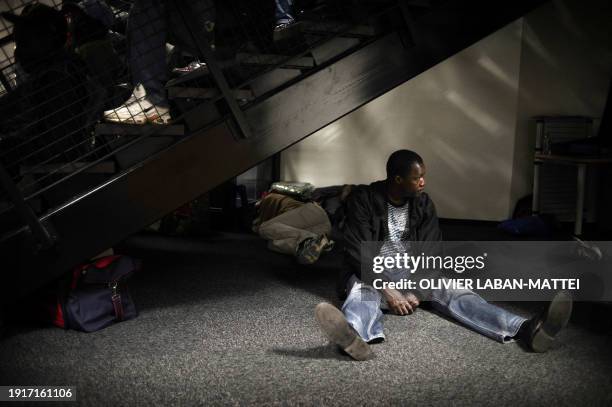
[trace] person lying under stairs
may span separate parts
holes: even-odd
[[[350,190],[350,184],[345,186],[322,188],[314,191],[311,202],[303,202],[286,195],[275,193],[270,193],[257,203],[258,215],[253,224],[253,231],[268,241],[268,249],[281,253],[294,256],[299,264],[313,264],[318,260],[322,253],[331,251],[335,242],[330,238],[332,231],[332,221],[334,225],[341,216],[339,209]]]

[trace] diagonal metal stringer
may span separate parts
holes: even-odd
[[[249,138],[251,135],[251,129],[242,110],[236,101],[234,93],[228,84],[223,73],[214,56],[209,40],[203,33],[202,28],[198,24],[193,13],[189,12],[189,6],[187,2],[172,0],[181,17],[185,22],[190,33],[196,44],[197,49],[208,66],[208,69],[228,106],[231,114],[243,138]]]

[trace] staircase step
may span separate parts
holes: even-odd
[[[353,38],[347,38],[337,37],[316,48],[311,51],[311,55],[312,55],[316,64],[319,65],[356,46],[360,43],[359,39]]]
[[[300,76],[303,73],[298,69],[276,69],[258,77],[255,81],[251,82],[250,86],[255,96],[258,97],[270,91],[279,87],[287,82]]]
[[[200,78],[208,75],[209,73],[208,68],[201,68],[194,71],[176,78],[172,79],[167,82],[166,87],[171,87]]]
[[[161,136],[159,137],[149,137],[139,141],[135,144],[116,153],[115,158],[120,168],[123,169],[129,168],[141,162],[147,158],[161,151],[175,142],[175,138],[171,136]],[[118,139],[110,143],[115,148],[119,147],[130,140],[123,138],[118,138]]]
[[[258,65],[275,66],[279,65],[282,67],[302,69],[308,69],[315,66],[315,60],[311,57],[300,57],[291,59],[287,61],[287,56],[283,55],[269,54],[258,54],[238,53],[237,58],[238,62],[245,65]]]
[[[181,136],[185,134],[185,130],[184,125],[180,124],[165,125],[155,124],[138,125],[132,124],[104,123],[100,123],[95,125],[95,133],[97,136],[106,135],[137,136],[146,134],[150,134],[152,136]]]
[[[405,5],[412,7],[427,8],[431,8],[432,6],[430,0],[407,0]]]
[[[352,25],[348,23],[330,20],[323,21],[301,21],[302,32],[317,34],[338,34],[345,37],[372,37],[378,34],[377,30],[374,26],[366,25]]]
[[[301,37],[302,30],[302,26],[301,22],[296,22],[292,24],[281,30],[274,30],[273,35],[273,41],[276,42],[286,41]]]
[[[92,163],[85,162],[73,162],[71,163],[57,163],[32,166],[20,166],[20,173],[22,176],[28,174],[41,174],[56,173],[61,174],[72,173]],[[109,174],[114,174],[116,171],[114,161],[103,161],[85,170],[86,173]]]
[[[219,91],[214,88],[179,87],[172,87],[168,89],[168,98],[171,99],[183,98],[202,99],[212,99],[219,96]],[[248,89],[236,89],[233,91],[236,99],[241,100],[252,100],[254,96],[253,92]]]

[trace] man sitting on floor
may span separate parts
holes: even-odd
[[[442,240],[434,203],[423,190],[425,185],[425,165],[422,158],[413,151],[399,150],[390,155],[386,166],[387,179],[367,185],[355,187],[347,200],[346,219],[344,230],[345,250],[345,265],[339,287],[342,297],[346,298],[341,311],[329,303],[319,303],[315,310],[315,316],[321,328],[328,338],[356,360],[365,360],[373,355],[368,343],[384,341],[382,307],[398,315],[409,315],[426,299],[434,309],[499,342],[508,342],[514,339],[523,340],[534,352],[544,352],[550,348],[555,337],[569,320],[572,308],[572,298],[565,292],[558,292],[542,315],[527,319],[489,303],[472,291],[455,289],[433,289],[425,295],[421,292],[401,292],[394,289],[375,289],[361,280],[361,251],[363,242],[382,242],[381,255],[402,246],[409,253],[411,243],[435,242]]]

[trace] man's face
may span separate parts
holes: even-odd
[[[396,184],[398,184],[406,197],[413,197],[417,196],[424,190],[425,184],[425,173],[426,169],[424,164],[414,163],[411,168],[410,172],[404,177],[396,176],[394,180]]]

